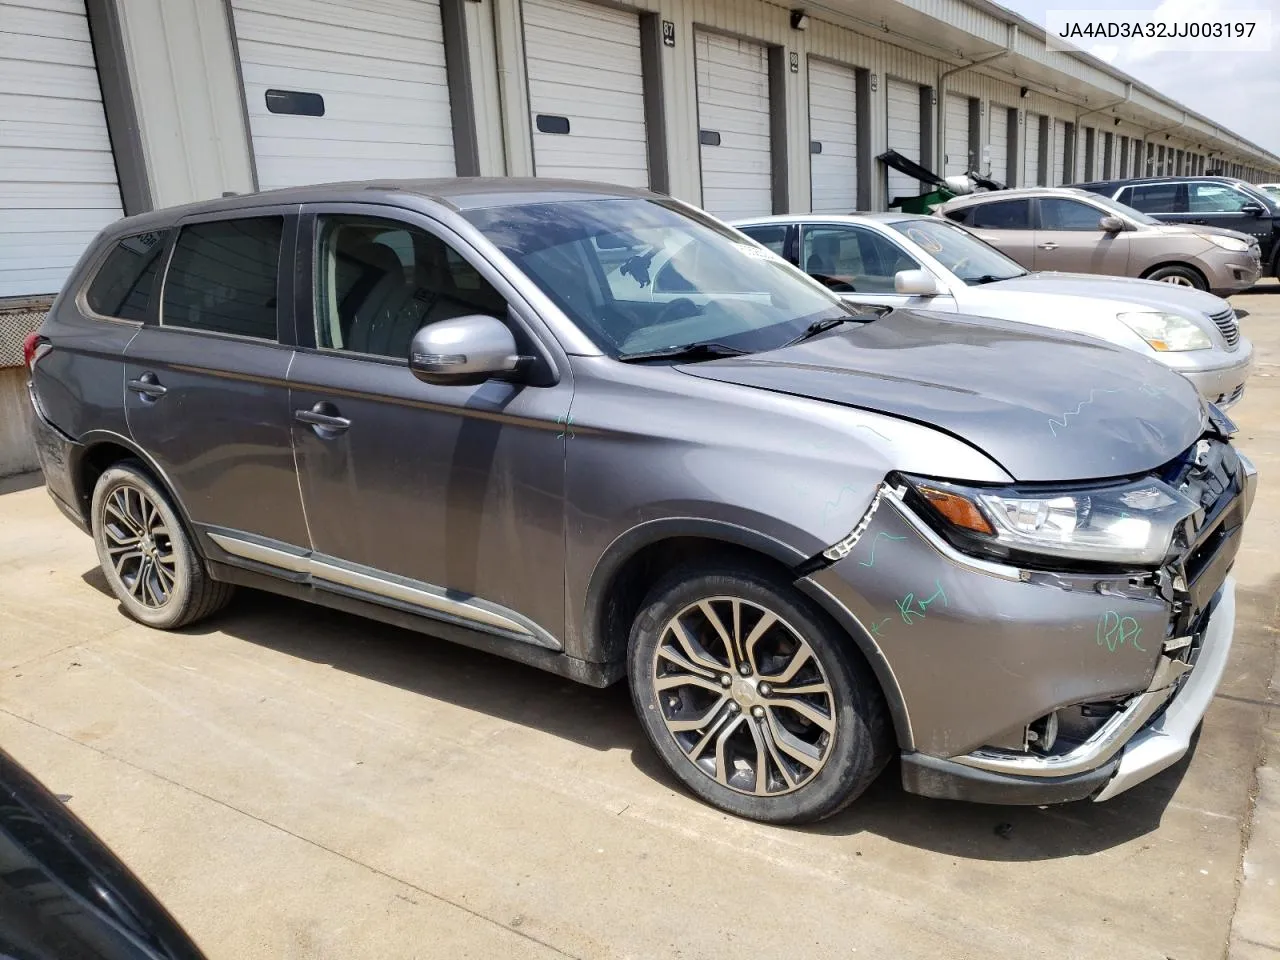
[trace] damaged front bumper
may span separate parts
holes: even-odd
[[[1235,586],[1229,575],[1256,486],[1256,472],[1248,460],[1223,443],[1209,450],[1210,466],[1192,467],[1206,506],[1178,559],[1149,576],[1060,574],[1007,567],[961,554],[935,533],[891,491],[840,547],[835,563],[811,574],[807,581],[866,632],[874,664],[894,705],[905,789],[926,796],[996,803],[1035,804],[1110,798],[1170,766],[1183,756],[1224,674],[1234,629]]]

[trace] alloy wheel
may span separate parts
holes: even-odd
[[[835,699],[830,682],[811,645],[787,621],[757,603],[731,597],[711,597],[687,606],[664,626],[655,653],[652,674],[655,694],[665,725],[681,751],[704,774],[726,787],[751,796],[776,796],[794,791],[814,779],[831,755],[836,733]]]
[[[1161,281],[1169,284],[1190,287],[1194,286],[1191,280],[1184,276],[1173,274],[1160,278]]]
[[[165,606],[169,601],[177,581],[177,562],[168,526],[158,506],[143,490],[131,484],[122,484],[111,491],[103,505],[102,529],[106,542],[107,554],[116,575],[129,595],[144,606],[155,609]]]

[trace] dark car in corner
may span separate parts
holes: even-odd
[[[747,236],[672,198],[618,187],[548,180],[460,180],[321,185],[221,199],[121,220],[95,239],[27,349],[38,447],[49,491],[68,517],[93,536],[104,573],[128,615],[157,628],[176,628],[218,611],[236,585],[260,588],[402,625],[601,686],[626,678],[643,728],[657,752],[690,791],[729,812],[775,823],[828,817],[856,798],[896,754],[908,791],[1013,804],[1111,798],[1183,756],[1224,671],[1235,623],[1233,565],[1257,475],[1230,442],[1231,423],[1182,377],[1133,351],[1028,325],[907,309],[861,312]]]
[[[1098,181],[1074,185],[1078,188],[1111,198],[1165,223],[1222,228],[1253,236],[1259,245],[1264,276],[1280,277],[1280,199],[1240,179],[1220,176],[1195,176],[1191,177],[1159,177]]]

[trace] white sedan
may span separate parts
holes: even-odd
[[[1190,378],[1205,398],[1225,408],[1240,400],[1252,361],[1252,344],[1240,334],[1234,310],[1225,300],[1205,292],[1147,280],[1064,273],[1032,273],[960,227],[940,218],[897,213],[858,215],[785,215],[735,221],[738,229],[853,303],[924,309],[1013,320],[1092,336],[1146,354]]]

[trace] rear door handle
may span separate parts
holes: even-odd
[[[1055,250],[1059,245],[1055,242],[1049,241],[1038,245],[1038,248],[1044,250]]]
[[[127,381],[128,389],[138,394],[145,399],[154,401],[165,395],[167,390],[153,373],[148,372],[135,379]]]
[[[313,406],[310,410],[295,410],[295,420],[313,427],[316,433],[323,438],[330,438],[345,432],[351,425],[350,419],[340,416],[335,405],[326,401],[321,401]]]

